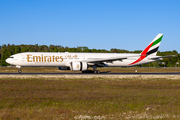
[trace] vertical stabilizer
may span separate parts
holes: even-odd
[[[137,60],[130,64],[131,65],[133,65],[141,61],[148,56],[156,56],[157,52],[161,42],[163,35],[164,34],[158,34],[153,40],[141,53],[141,55]]]
[[[146,48],[141,54],[142,55],[146,54],[145,55],[147,56],[150,55],[154,55],[155,56],[156,55],[161,42],[163,35],[164,34],[158,34],[153,40]]]

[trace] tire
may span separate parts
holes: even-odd
[[[101,72],[99,70],[95,70],[94,72],[95,74],[99,74]]]
[[[18,73],[21,73],[23,71],[19,70],[18,69]]]

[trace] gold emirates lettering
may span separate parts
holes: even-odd
[[[63,58],[62,57],[64,56],[53,56],[55,55],[51,56],[44,56],[43,54],[40,56],[33,56],[30,54],[28,55],[27,56],[27,62],[63,62]],[[31,58],[32,58],[32,59],[31,60]]]

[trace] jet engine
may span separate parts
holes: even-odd
[[[74,71],[86,71],[88,67],[87,63],[85,62],[72,62],[71,65],[71,70]]]

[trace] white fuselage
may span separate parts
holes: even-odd
[[[69,67],[71,62],[85,62],[91,60],[95,60],[110,58],[127,57],[127,59],[112,61],[105,61],[102,63],[106,66],[103,67],[115,67],[130,66],[143,64],[156,61],[157,60],[151,60],[147,57],[141,61],[137,63],[132,65],[131,63],[132,63],[138,59],[140,55],[141,54],[123,53],[71,53],[67,52],[63,53],[59,52],[24,52],[26,53],[21,53],[13,55],[7,59],[6,58],[6,62],[12,65],[21,66],[44,66]],[[97,63],[95,62],[87,62],[88,65],[91,65]],[[134,56],[136,57],[133,57]]]

